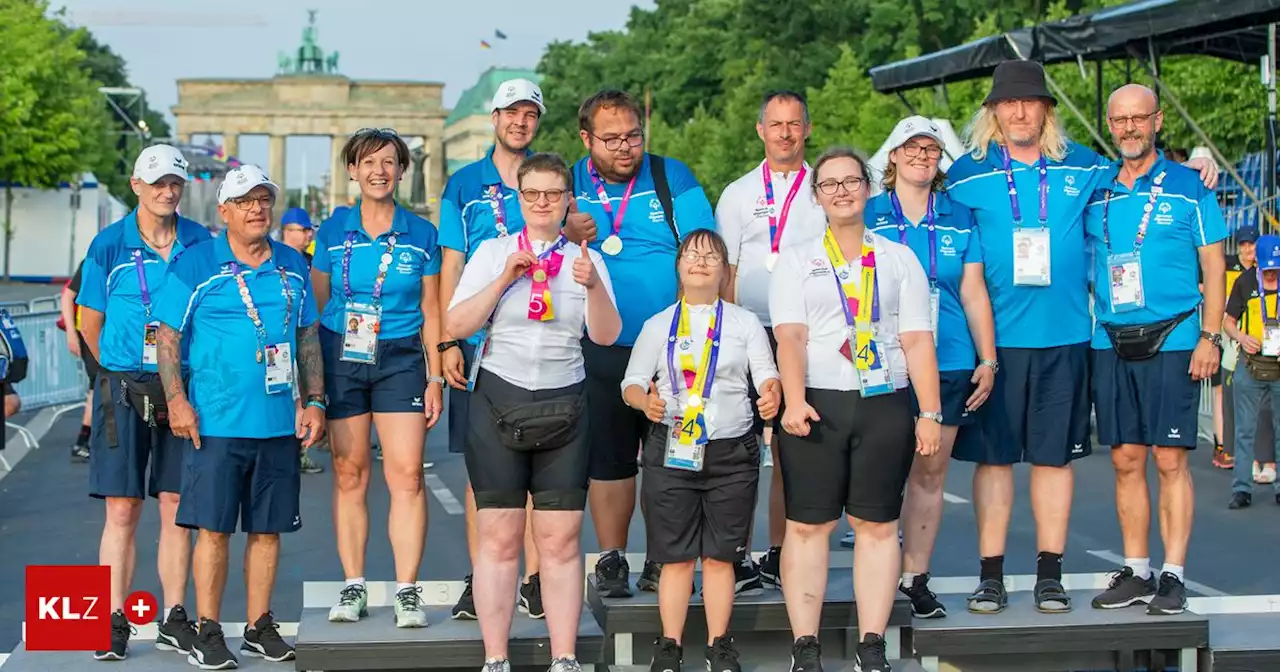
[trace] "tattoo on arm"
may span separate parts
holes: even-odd
[[[159,374],[168,401],[185,397],[185,391],[181,373],[181,361],[180,346],[181,334],[166,324],[160,324],[157,333],[157,362]]]
[[[300,328],[297,337],[299,346],[297,359],[303,399],[311,397],[324,395],[324,384],[323,361],[321,350],[318,338],[318,322],[308,327]]]

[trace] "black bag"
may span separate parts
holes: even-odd
[[[582,395],[578,394],[541,401],[499,405],[490,400],[489,409],[502,444],[510,450],[521,452],[536,452],[562,447],[570,441],[578,429],[578,421],[583,411],[584,401]]]
[[[26,378],[29,366],[29,356],[21,334],[7,310],[0,309],[0,379],[10,384],[20,382]]]
[[[1259,382],[1275,382],[1280,380],[1280,358],[1272,356],[1266,356],[1243,353],[1245,364],[1250,376]]]
[[[1127,361],[1138,361],[1148,359],[1156,355],[1171,332],[1182,322],[1197,311],[1193,309],[1172,318],[1158,322],[1144,325],[1117,325],[1101,323],[1108,335],[1115,351],[1120,358]]]
[[[674,211],[673,200],[669,183],[666,176],[665,157],[650,153],[651,173],[655,186],[655,194],[659,200],[664,214],[664,218],[673,234],[677,248],[680,244],[680,236],[674,218],[673,209]]]

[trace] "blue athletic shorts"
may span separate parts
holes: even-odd
[[[201,449],[189,449],[183,465],[182,494],[176,521],[182,527],[224,533],[235,533],[238,520],[240,532],[270,534],[294,532],[301,528],[300,507],[300,441],[293,436],[264,439],[227,438],[201,436]]]
[[[91,423],[90,448],[90,495],[96,498],[119,497],[143,499],[148,495],[155,498],[162,492],[178,493],[181,489],[183,454],[191,442],[175,437],[166,426],[150,427],[128,403],[125,395],[117,383],[97,385]],[[106,428],[106,412],[115,415],[116,446],[109,445]],[[142,381],[157,374],[131,374]]]
[[[420,335],[414,335],[398,339],[380,340],[376,347],[376,362],[372,364],[341,361],[343,335],[321,327],[319,331],[324,362],[325,388],[328,399],[326,415],[328,419],[342,419],[370,413],[423,413],[427,377],[427,367]]]
[[[1089,343],[1047,348],[996,348],[1000,366],[991,396],[975,414],[977,420],[959,431],[953,453],[955,459],[989,465],[1008,465],[1025,462],[1038,466],[1064,466],[1091,453],[1092,445],[1090,431]]]
[[[471,393],[465,390],[461,390],[451,387],[446,387],[449,452],[460,454],[464,454],[467,443],[470,401]],[[474,359],[475,347],[461,340],[459,346],[464,358],[464,376],[469,375]]]
[[[1193,351],[1162,351],[1149,359],[1137,361],[1122,360],[1112,348],[1092,350],[1092,391],[1097,420],[1097,433],[1099,444],[1112,447],[1122,444],[1175,447],[1195,449],[1197,442],[1201,384],[1188,374]]]
[[[940,395],[942,408],[943,424],[947,426],[962,426],[970,424],[973,420],[973,414],[966,410],[966,403],[976,387],[970,382],[973,374],[973,369],[962,371],[940,371]],[[909,386],[912,411],[913,416],[918,416],[920,409],[913,385]]]

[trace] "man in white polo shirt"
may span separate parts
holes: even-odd
[[[765,149],[765,159],[756,167],[726,187],[720,198],[715,212],[717,227],[728,247],[729,281],[723,297],[752,311],[766,327],[775,357],[777,348],[771,327],[768,303],[768,292],[773,265],[782,249],[819,238],[825,231],[826,217],[812,194],[810,168],[805,161],[805,145],[812,129],[805,97],[796,91],[780,90],[765,94],[756,127]],[[757,568],[751,561],[749,548],[737,572],[737,593],[755,594],[765,584],[780,587],[780,554],[785,528],[782,481],[779,464],[773,451],[774,472],[769,493],[769,549]],[[765,423],[757,414],[754,427],[757,434],[764,434]],[[775,435],[779,427],[776,418],[771,425]],[[776,444],[769,449],[776,452]]]

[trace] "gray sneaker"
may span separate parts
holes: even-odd
[[[363,617],[368,615],[367,604],[367,590],[363,584],[349,585],[342,589],[338,603],[330,609],[329,616],[329,622],[357,622]]]
[[[395,596],[394,609],[397,628],[420,628],[428,626],[426,615],[422,608],[421,587],[417,585],[399,590]]]
[[[554,659],[548,669],[548,672],[580,672],[583,670],[575,657],[563,657]]]
[[[486,661],[480,672],[511,672],[511,665],[507,659]]]

